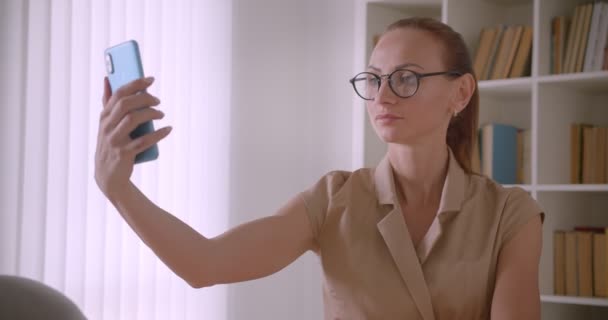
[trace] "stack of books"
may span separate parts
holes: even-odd
[[[607,255],[607,245],[606,228],[586,227],[577,227],[573,230],[565,231],[559,230],[554,232],[553,244],[554,252],[554,294],[558,295],[592,297],[608,297],[608,267],[606,259]]]
[[[479,132],[479,142],[480,172],[501,184],[529,184],[531,181],[531,134],[530,130],[520,129],[511,125],[495,123],[491,123],[482,126]]]
[[[560,16],[552,18],[551,55],[550,69],[552,74],[584,72],[590,72],[604,70],[608,70],[608,3],[604,2],[595,2],[578,5],[575,9],[572,18],[565,16]]]
[[[597,127],[587,124],[573,123],[571,126],[571,180],[571,184],[603,184],[608,183],[608,128],[604,127]]]
[[[474,60],[474,71],[478,80],[487,80],[522,77],[530,75],[530,63],[533,33],[531,26],[517,25],[509,26],[501,25],[493,27],[483,28],[480,33],[479,41]]]

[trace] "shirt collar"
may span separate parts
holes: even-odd
[[[456,159],[451,149],[448,146],[449,159],[448,170],[442,191],[439,207],[438,214],[445,212],[455,211],[459,211],[464,200],[468,182],[466,174]],[[375,170],[374,175],[376,194],[379,204],[393,204],[397,203],[397,195],[395,186],[394,173],[393,169],[387,154],[379,163]]]

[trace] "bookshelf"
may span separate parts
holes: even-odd
[[[548,295],[543,296],[543,301],[548,303],[567,304],[579,305],[588,306],[599,306],[608,307],[608,299],[597,298],[577,297],[560,296]]]
[[[578,184],[580,185],[572,184],[557,184],[553,185],[538,185],[533,188],[537,191],[550,191],[557,192],[561,191],[566,192],[608,192],[608,185],[604,184]]]
[[[563,15],[572,16],[575,6],[589,1],[567,0],[452,0],[434,1],[414,0],[374,1],[358,0],[355,12],[359,27],[355,28],[355,38],[364,37],[364,41],[356,40],[355,67],[357,71],[364,69],[370,54],[373,36],[381,32],[386,25],[400,18],[422,15],[441,19],[462,34],[474,57],[482,28],[499,24],[511,25],[522,24],[532,26],[533,34],[530,73],[527,77],[480,81],[478,85],[480,92],[480,124],[495,122],[510,124],[531,131],[531,180],[529,184],[519,186],[530,192],[546,211],[546,217],[543,229],[543,250],[540,269],[540,283],[543,319],[608,319],[608,298],[554,296],[553,279],[553,230],[572,228],[579,225],[608,226],[608,184],[570,184],[570,123],[585,122],[595,125],[608,127],[608,71],[560,74],[551,74],[550,56],[551,52],[551,22],[553,17]],[[376,136],[366,117],[363,100],[354,99],[353,132],[354,166],[374,166],[386,152],[385,146]]]

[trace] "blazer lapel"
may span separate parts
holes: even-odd
[[[377,223],[377,227],[382,236],[397,267],[401,276],[407,287],[421,315],[423,320],[434,320],[434,316],[430,294],[424,276],[417,252],[413,244],[399,205],[396,200],[392,169],[387,155],[376,168],[374,174],[375,185],[376,193],[379,205],[392,205],[392,210]]]
[[[375,190],[379,205],[392,205],[392,210],[378,222],[377,227],[382,236],[397,267],[401,276],[407,287],[421,315],[424,320],[434,320],[434,315],[430,293],[422,269],[422,264],[428,256],[435,242],[441,233],[441,215],[446,212],[458,212],[462,205],[468,185],[467,176],[454,157],[452,150],[448,147],[449,155],[448,173],[443,187],[440,205],[438,213],[419,247],[415,248],[403,217],[401,209],[396,197],[393,171],[387,154],[377,166],[374,173]]]
[[[434,320],[434,315],[430,295],[418,257],[400,210],[399,206],[394,206],[392,211],[385,216],[377,225],[378,228],[396,264],[402,278],[408,288],[413,299],[421,315],[423,320]]]

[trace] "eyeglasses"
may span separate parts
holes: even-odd
[[[382,78],[387,78],[389,86],[394,94],[402,98],[408,98],[412,96],[417,92],[420,83],[420,79],[427,77],[441,75],[447,75],[457,77],[463,75],[459,72],[453,71],[436,72],[423,74],[406,69],[398,69],[389,74],[379,75],[369,72],[361,72],[351,79],[349,80],[357,94],[364,100],[374,100],[378,93],[381,85]]]

